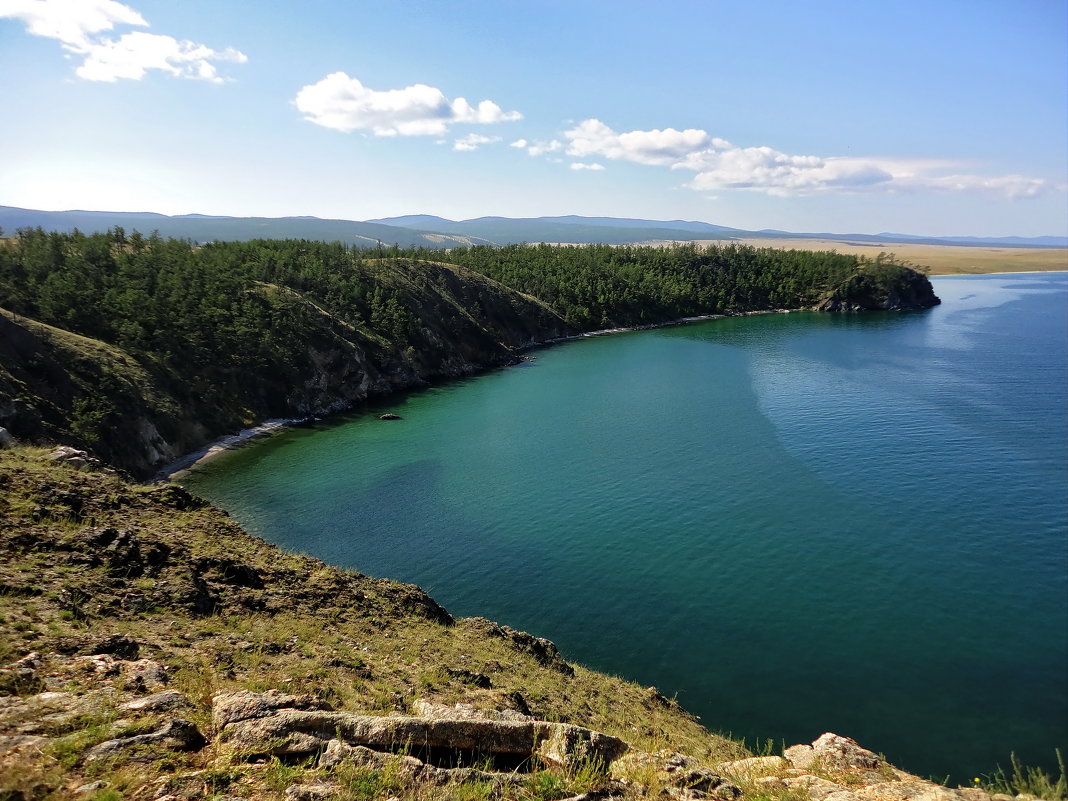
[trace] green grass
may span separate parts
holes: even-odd
[[[1059,770],[1059,776],[1055,776],[1040,768],[1023,765],[1014,753],[1010,755],[1010,769],[1008,773],[1000,766],[989,776],[984,779],[977,779],[978,786],[990,793],[1004,793],[1012,795],[1029,794],[1046,801],[1065,801],[1068,797],[1068,775],[1064,757],[1059,749],[1054,749]]]

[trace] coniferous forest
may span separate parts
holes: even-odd
[[[0,246],[0,324],[6,329],[0,348],[0,426],[29,439],[63,435],[142,476],[214,437],[272,417],[299,417],[332,412],[376,396],[508,363],[519,348],[589,330],[662,323],[689,316],[817,306],[852,286],[877,299],[904,295],[920,279],[931,299],[929,281],[888,258],[866,263],[852,255],[741,246],[482,246],[441,251],[391,248],[359,249],[341,244],[301,240],[195,243],[114,229],[102,234],[52,233],[26,228]]]

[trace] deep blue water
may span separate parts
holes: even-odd
[[[799,313],[737,318],[581,340],[541,351],[524,365],[401,398],[389,407],[405,419],[388,424],[369,414],[289,432],[214,459],[183,482],[225,507],[250,530],[278,544],[366,573],[418,583],[455,614],[486,616],[555,640],[569,659],[658,687],[701,716],[708,727],[740,736],[806,742],[828,730],[851,736],[912,772],[967,781],[1016,753],[1027,762],[1050,764],[1054,748],[1068,746],[1068,273],[934,278],[943,305],[927,312],[850,315]]]

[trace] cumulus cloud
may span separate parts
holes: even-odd
[[[458,151],[467,152],[476,150],[483,145],[495,143],[501,141],[501,137],[495,136],[487,136],[475,133],[471,133],[454,141],[453,150]]]
[[[159,70],[178,77],[200,79],[215,83],[223,82],[213,62],[224,61],[242,63],[248,60],[244,54],[232,48],[219,51],[191,41],[180,41],[170,36],[137,32],[127,33],[115,40],[102,34],[114,29],[116,25],[147,26],[147,22],[139,12],[115,0],[0,0],[0,17],[21,20],[31,34],[58,40],[64,49],[85,58],[76,71],[77,76],[86,80],[113,82],[120,79],[142,79],[148,70]]]
[[[488,124],[518,120],[523,116],[517,111],[504,112],[495,102],[484,100],[474,106],[461,97],[451,101],[439,89],[423,84],[417,84],[400,89],[377,91],[364,86],[359,80],[341,72],[334,72],[315,83],[301,88],[293,101],[308,120],[321,126],[347,133],[357,130],[368,130],[379,136],[443,135],[450,125],[455,123]]]
[[[612,159],[620,159],[648,165],[671,165],[691,154],[711,146],[728,144],[723,140],[713,139],[704,130],[688,129],[681,131],[671,128],[661,130],[635,131],[619,134],[598,119],[588,119],[563,134],[568,141],[567,154],[581,158],[597,155]]]
[[[601,171],[605,169],[604,165],[595,162],[595,163],[574,162],[570,164],[570,169],[577,171]]]
[[[685,185],[696,190],[739,189],[757,191],[772,195],[805,195],[821,193],[890,190],[992,191],[1011,197],[1032,197],[1049,191],[1063,188],[1044,180],[1022,176],[988,176],[944,173],[958,166],[944,161],[820,156],[788,154],[767,146],[740,147],[700,129],[679,130],[672,128],[617,132],[598,119],[587,119],[564,133],[567,155],[577,159],[596,157],[693,172],[695,176]],[[571,165],[572,169],[587,169],[586,162],[578,161]]]

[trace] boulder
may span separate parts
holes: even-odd
[[[51,451],[46,458],[54,462],[59,463],[83,472],[100,472],[106,470],[106,465],[98,459],[90,455],[85,451],[68,446],[59,446]]]
[[[14,447],[15,442],[14,438],[6,428],[0,427],[0,449],[4,449]]]

